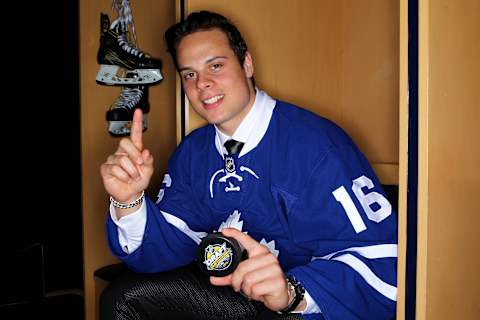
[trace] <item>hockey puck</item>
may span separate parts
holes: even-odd
[[[214,232],[203,238],[198,248],[197,255],[197,261],[198,265],[203,272],[210,276],[215,276],[220,277],[225,276],[233,272],[241,261],[246,258],[246,252],[242,246],[233,238],[225,236],[220,232]]]

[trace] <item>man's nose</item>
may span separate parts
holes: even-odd
[[[212,79],[207,75],[201,74],[198,75],[197,83],[197,87],[199,90],[203,90],[208,89],[212,87],[213,83]]]

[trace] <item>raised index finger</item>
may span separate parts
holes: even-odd
[[[232,228],[226,228],[222,230],[222,234],[226,236],[231,237],[237,240],[245,250],[247,250],[249,257],[253,257],[268,252],[267,248],[248,235],[236,229]]]
[[[142,150],[143,148],[142,138],[143,126],[143,114],[141,109],[137,108],[134,113],[133,117],[132,122],[130,137],[133,143],[138,150]]]

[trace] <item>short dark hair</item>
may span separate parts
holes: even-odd
[[[247,46],[246,43],[238,29],[225,17],[219,14],[207,11],[201,11],[190,13],[186,19],[170,27],[165,33],[165,38],[168,50],[170,53],[178,71],[177,51],[178,45],[183,38],[188,35],[200,31],[218,29],[224,33],[227,37],[231,48],[235,54],[242,68],[247,50]]]

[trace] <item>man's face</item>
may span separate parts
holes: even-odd
[[[177,50],[177,59],[184,89],[191,104],[196,112],[210,123],[215,124],[224,133],[232,135],[252,106],[255,98],[255,91],[249,79],[253,74],[253,66],[251,56],[247,53],[242,67],[230,46],[226,35],[218,29],[213,29],[208,31],[199,31],[184,37],[179,44]]]

